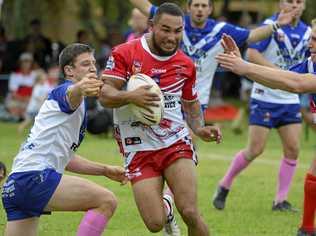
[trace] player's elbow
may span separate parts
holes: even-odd
[[[98,100],[99,100],[100,104],[104,107],[111,108],[115,108],[115,105],[111,102],[111,98],[110,100],[109,98],[100,96]]]

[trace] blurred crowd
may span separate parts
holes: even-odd
[[[63,80],[58,64],[58,55],[65,46],[63,42],[54,42],[42,32],[41,20],[37,19],[33,19],[29,25],[29,33],[23,39],[15,40],[8,40],[6,34],[4,26],[0,26],[0,120],[10,122],[20,122],[18,132],[22,133],[32,122],[50,91]],[[103,68],[111,50],[111,46],[105,40],[100,47],[96,54],[98,69]],[[79,30],[75,37],[75,42],[87,44],[90,44],[90,36],[87,30]],[[92,109],[97,109],[94,101],[89,101],[88,103]]]

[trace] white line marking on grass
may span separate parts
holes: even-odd
[[[232,160],[233,159],[226,156],[228,155],[217,154],[207,155],[199,154],[198,152],[198,157],[202,158],[200,159],[218,160],[222,161],[231,162]],[[253,162],[255,163],[267,165],[274,166],[279,166],[280,164],[280,160],[268,160],[261,158],[263,157],[259,157]],[[309,165],[311,164],[301,163],[299,159],[297,168],[302,169],[307,169],[311,166]]]

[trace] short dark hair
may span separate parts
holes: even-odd
[[[59,56],[59,65],[63,76],[65,76],[64,69],[65,66],[68,65],[73,65],[74,61],[76,58],[78,56],[82,54],[87,52],[90,53],[94,53],[94,49],[88,45],[79,43],[74,43],[65,47],[61,52]]]
[[[193,0],[187,0],[187,3],[190,7],[191,5]],[[213,0],[208,0],[209,4],[210,7],[213,3]]]
[[[7,174],[7,170],[5,164],[0,161],[0,171],[2,169],[4,174],[4,178],[5,178]]]
[[[160,19],[161,15],[166,14],[174,16],[179,16],[184,17],[184,14],[182,10],[177,4],[169,2],[168,2],[161,4],[158,8],[153,18],[153,22],[157,22]]]

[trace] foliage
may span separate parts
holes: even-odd
[[[3,2],[1,18],[3,24],[10,38],[22,38],[27,34],[30,20],[36,17],[42,20],[44,28],[44,32],[54,40],[61,40],[67,43],[74,41],[75,37],[76,31],[80,29],[85,29],[93,35],[95,43],[107,36],[112,35],[116,40],[120,40],[120,35],[127,30],[129,13],[132,7],[128,0],[67,0],[61,1],[39,0],[33,0],[31,4],[26,0],[11,0]],[[307,0],[307,7],[304,16],[308,22],[315,17],[315,12],[312,10],[316,8],[316,1]],[[184,6],[186,0],[168,0]],[[167,0],[152,0],[152,2],[159,5]],[[267,4],[267,2],[262,0],[257,0],[258,4]],[[223,0],[214,0],[215,3],[223,2]],[[271,0],[268,2],[278,2],[278,0]]]

